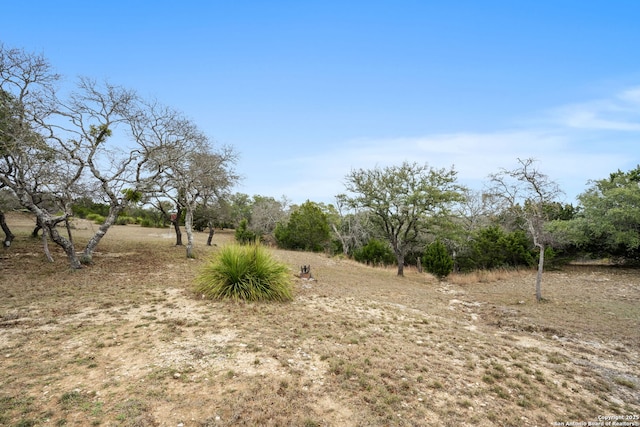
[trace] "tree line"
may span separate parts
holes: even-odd
[[[489,175],[484,189],[475,192],[458,184],[455,168],[438,169],[425,164],[405,162],[400,165],[353,170],[345,178],[345,191],[331,204],[308,202],[293,206],[288,200],[230,192],[239,179],[233,168],[238,154],[230,147],[216,145],[197,125],[176,109],[142,97],[130,89],[85,77],[79,78],[71,91],[59,89],[61,78],[43,56],[0,46],[0,225],[5,233],[4,246],[10,246],[13,236],[3,213],[17,207],[33,212],[47,257],[49,240],[63,248],[73,269],[91,263],[93,251],[113,224],[137,223],[143,226],[173,226],[177,245],[182,245],[182,227],[187,234],[186,256],[193,257],[193,232],[209,229],[209,243],[216,227],[234,228],[238,242],[261,242],[295,250],[322,251],[356,259],[363,263],[395,265],[400,276],[407,265],[424,266],[442,277],[452,270],[463,271],[523,266],[537,267],[536,296],[541,300],[541,278],[545,264],[581,258],[608,258],[617,263],[640,265],[640,166],[630,171],[614,171],[607,177],[590,181],[577,206],[561,203],[562,191],[552,179],[540,171],[535,159],[518,159],[514,166]],[[101,225],[83,248],[77,250],[69,220],[75,216],[94,220]]]
[[[405,265],[423,266],[441,278],[455,269],[459,271],[536,266],[536,299],[542,300],[541,280],[545,266],[573,261],[608,258],[611,264],[633,266],[640,266],[640,166],[627,172],[615,171],[605,178],[589,181],[587,190],[578,196],[578,206],[560,202],[563,193],[555,181],[540,171],[535,159],[518,159],[514,168],[501,170],[488,176],[484,190],[473,191],[457,184],[455,169],[439,169],[416,163],[409,163],[381,168],[355,170],[345,177],[345,193],[337,196],[335,205],[308,201],[299,206],[287,206],[274,200],[257,197],[253,206],[248,196],[242,196],[244,208],[240,226],[236,231],[236,238],[241,242],[265,240],[284,248],[341,254],[365,263],[396,265],[398,275],[403,275]],[[264,227],[266,217],[271,219],[270,226]]]

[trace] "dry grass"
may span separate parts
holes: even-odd
[[[530,276],[530,271],[519,269],[499,269],[497,270],[480,270],[469,273],[453,273],[447,277],[447,282],[456,285],[473,285],[479,283],[490,283],[507,280],[516,281]]]
[[[18,237],[11,249],[0,256],[0,425],[17,426],[42,425],[201,426],[264,425],[327,426],[412,425],[544,425],[564,421],[595,421],[599,415],[639,415],[640,273],[628,270],[576,269],[545,273],[543,285],[544,304],[535,304],[533,271],[481,273],[477,276],[454,276],[445,283],[409,270],[404,278],[397,278],[394,269],[378,269],[316,254],[274,250],[274,255],[291,267],[295,286],[294,300],[287,304],[206,302],[191,292],[194,276],[211,249],[204,246],[205,235],[197,235],[197,260],[186,259],[184,249],[174,247],[168,231],[127,226],[114,227],[101,245],[93,266],[79,271],[67,270],[63,253],[55,251],[56,264],[44,261],[38,242],[28,238],[28,218],[9,218]],[[299,266],[311,264],[315,282],[294,278]],[[213,239],[219,246],[233,237],[222,231]]]

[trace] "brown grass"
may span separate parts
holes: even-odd
[[[168,231],[130,226],[115,226],[101,244],[93,265],[80,271],[69,271],[62,253],[54,248],[55,264],[45,262],[39,243],[27,237],[31,219],[13,216],[8,219],[18,237],[10,249],[0,255],[0,425],[17,426],[37,425],[206,426],[259,425],[329,426],[444,425],[549,425],[554,422],[595,421],[599,415],[639,415],[640,281],[639,271],[575,268],[544,274],[542,305],[534,302],[534,272],[483,272],[440,281],[409,269],[404,278],[397,278],[394,269],[378,269],[323,255],[275,250],[274,255],[291,266],[296,298],[287,304],[205,302],[191,291],[194,276],[213,248],[204,247],[205,235],[197,234],[197,260],[186,259],[184,248],[175,247]],[[300,266],[310,264],[315,282],[294,277]],[[78,221],[77,239],[86,238],[92,225]],[[218,232],[213,240],[219,246],[232,239],[232,233]]]

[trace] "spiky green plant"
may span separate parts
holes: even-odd
[[[265,248],[259,245],[242,245],[233,244],[223,247],[201,271],[196,279],[196,291],[211,299],[224,299],[254,301],[288,301],[292,299],[292,283],[289,269],[286,265],[275,260]]]

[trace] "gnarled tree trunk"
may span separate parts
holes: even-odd
[[[5,234],[5,238],[3,242],[3,247],[8,248],[11,244],[15,237],[6,223],[5,216],[4,212],[0,212],[0,226]]]
[[[207,240],[207,246],[211,246],[213,237],[215,232],[213,223],[210,219],[208,222],[208,224],[209,232]]]
[[[116,222],[117,218],[120,213],[124,208],[123,204],[118,206],[110,208],[109,213],[106,218],[104,222],[100,226],[98,230],[91,238],[87,244],[82,254],[82,264],[90,264],[92,261],[92,257],[94,252],[100,241],[104,236],[107,232],[110,227]]]

